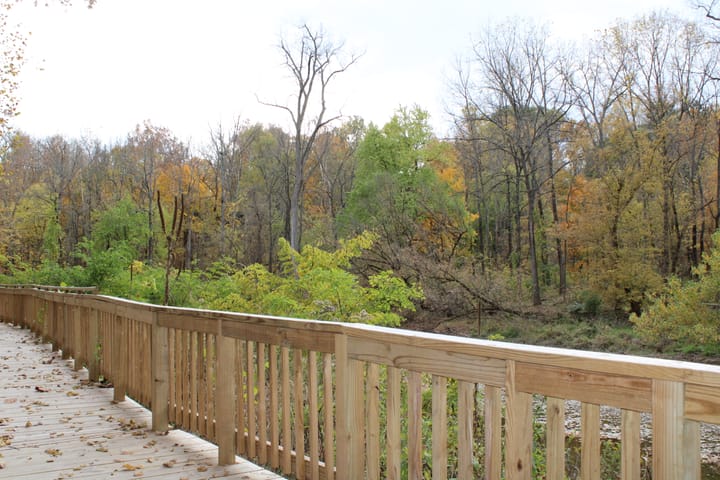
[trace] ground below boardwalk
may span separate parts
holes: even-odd
[[[151,423],[150,412],[130,400],[116,404],[112,404],[112,389],[89,385],[86,371],[72,371],[72,362],[64,360],[47,345],[41,344],[29,331],[0,323],[0,479],[59,479],[102,478],[125,479],[148,478],[191,479],[227,478],[251,480],[283,479],[277,475],[241,459],[234,465],[217,467],[217,447],[185,432],[174,430],[165,435],[157,434],[147,428]]]

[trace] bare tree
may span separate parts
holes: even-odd
[[[301,232],[302,199],[306,174],[305,168],[318,134],[330,123],[341,117],[338,115],[329,116],[327,102],[328,87],[336,76],[344,72],[358,60],[359,56],[353,55],[341,59],[343,44],[334,45],[322,30],[314,31],[307,24],[299,27],[300,35],[296,42],[282,38],[279,47],[284,58],[284,65],[290,73],[296,89],[292,97],[293,101],[292,105],[263,102],[260,103],[282,109],[287,112],[291,118],[294,129],[294,182],[291,194],[290,217],[290,244],[296,250],[300,248]]]
[[[238,200],[240,192],[240,184],[248,151],[261,131],[260,126],[244,124],[237,118],[228,131],[220,124],[214,129],[210,133],[212,147],[213,167],[215,174],[215,193],[219,196],[220,210],[220,255],[224,256],[227,252],[227,238],[226,231],[228,211],[228,207]]]
[[[540,207],[540,187],[554,172],[545,172],[545,178],[539,177],[546,166],[538,161],[548,153],[548,139],[553,138],[571,106],[572,95],[561,69],[560,57],[547,43],[547,32],[534,26],[522,27],[518,21],[487,30],[475,45],[468,72],[460,75],[463,84],[457,88],[463,93],[466,113],[485,125],[484,139],[492,150],[513,162],[517,194],[523,186],[527,212],[527,242],[532,284],[533,303],[537,305],[541,303],[536,236],[536,209]],[[521,206],[518,200],[516,214],[519,219]]]

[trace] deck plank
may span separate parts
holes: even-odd
[[[112,404],[113,392],[111,388],[101,388],[88,382],[86,370],[72,371],[72,361],[62,359],[60,352],[52,352],[50,345],[42,344],[27,330],[0,323],[0,478],[28,479],[80,479],[85,478],[148,479],[187,479],[230,478],[250,480],[275,480],[284,478],[239,457],[233,465],[217,466],[217,446],[183,431],[173,430],[163,435],[150,430],[151,412],[129,399],[120,403]]]

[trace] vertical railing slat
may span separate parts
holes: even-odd
[[[600,444],[600,409],[598,405],[591,404],[583,402],[581,405],[581,475],[583,479],[590,480],[599,480],[601,471],[600,458],[601,445]]]
[[[432,479],[447,480],[448,454],[448,436],[447,413],[447,378],[435,375],[433,375],[432,380]]]
[[[219,333],[217,339],[217,359],[216,370],[217,374],[216,395],[216,430],[218,449],[218,464],[223,465],[235,464],[235,427],[236,423],[235,412],[235,387],[236,341]]]
[[[367,465],[367,480],[380,480],[380,430],[379,407],[379,366],[373,362],[367,365],[366,395],[365,393],[367,405],[366,409],[367,413],[366,437]]]
[[[311,480],[319,480],[320,473],[319,466],[319,423],[318,400],[318,372],[317,353],[309,350],[307,367],[308,373],[308,390],[309,430],[308,434],[309,438],[310,476]]]
[[[286,345],[281,348],[281,374],[282,412],[282,464],[281,466],[283,475],[292,473],[291,451],[292,451],[291,403],[290,386],[290,372],[289,349]]]
[[[323,356],[323,381],[324,403],[323,407],[324,413],[324,442],[325,480],[334,480],[335,458],[335,439],[334,416],[333,373],[333,363],[332,354],[326,352]]]
[[[256,369],[257,363],[255,355],[255,343],[247,340],[246,345],[246,358],[245,362],[246,374],[246,402],[247,408],[246,412],[247,422],[247,450],[248,458],[253,459],[257,458],[256,441],[257,424],[256,409]]]
[[[261,464],[267,464],[268,458],[267,435],[267,412],[268,408],[267,404],[266,381],[266,345],[258,342],[256,352],[258,401],[257,412],[258,450],[258,459]]]
[[[303,355],[302,351],[298,349],[294,349],[293,361],[294,383],[293,387],[294,413],[294,441],[296,458],[295,459],[295,476],[300,479],[305,479],[305,445],[304,422],[304,388]]]
[[[621,480],[640,480],[641,476],[641,431],[640,427],[641,423],[641,418],[640,413],[626,410],[622,410],[621,415]]]
[[[563,480],[565,477],[565,401],[559,398],[547,397],[547,414],[546,418],[547,426],[546,437],[547,453],[546,457],[547,475],[547,480]]]
[[[279,419],[284,417],[279,410],[278,391],[278,347],[275,345],[270,345],[269,357],[270,395],[270,410],[271,414],[270,429],[270,441],[271,445],[270,456],[270,466],[274,469],[278,469],[280,464],[279,457],[280,436]]]
[[[474,395],[475,391],[475,384],[463,381],[458,381],[458,437],[457,442],[458,454],[458,480],[470,480],[474,478],[473,465],[473,422],[475,407]]]
[[[388,480],[400,480],[401,472],[401,453],[402,449],[401,440],[401,374],[400,370],[391,366],[387,366],[387,383],[386,416],[387,429],[386,450],[386,475]]]
[[[410,480],[423,480],[422,459],[422,452],[423,448],[422,437],[422,377],[419,372],[411,371],[408,374],[407,386],[408,396],[407,404],[408,418],[407,422],[408,454],[408,476]]]

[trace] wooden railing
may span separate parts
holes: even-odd
[[[533,479],[533,463],[543,463],[544,479],[565,479],[566,464],[565,400],[581,401],[581,479],[600,479],[602,470],[600,405],[622,409],[621,479],[640,479],[642,470],[651,468],[654,480],[700,479],[700,422],[720,423],[720,368],[701,364],[519,345],[368,326],[156,306],[54,287],[0,287],[0,319],[30,328],[75,362],[75,368],[87,367],[91,379],[105,378],[113,383],[115,400],[122,401],[126,394],[152,409],[154,430],[165,431],[169,423],[219,444],[219,463],[232,463],[236,453],[288,475],[310,479],[446,478]],[[641,413],[651,413],[652,459],[648,463],[641,452]],[[536,419],[540,405],[544,406],[542,423]]]

